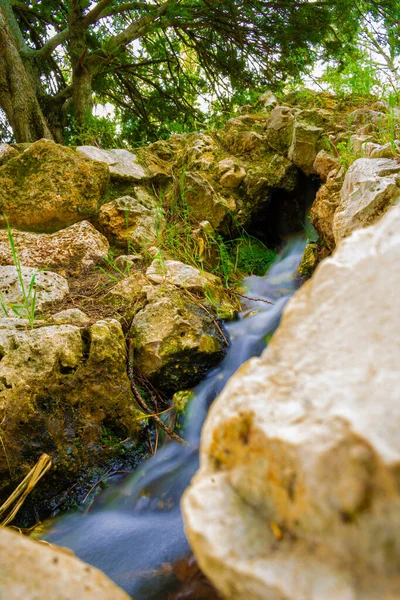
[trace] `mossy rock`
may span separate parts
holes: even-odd
[[[12,226],[26,231],[51,232],[64,228],[77,222],[96,215],[109,180],[109,169],[107,165],[82,158],[70,148],[64,147],[48,140],[40,140],[31,145],[23,152],[10,160],[0,168],[0,212],[7,215]]]

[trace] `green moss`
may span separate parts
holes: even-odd
[[[251,275],[264,276],[276,257],[276,251],[268,248],[260,241],[251,237],[234,240],[230,249],[230,257],[236,266],[237,270],[247,275]]]

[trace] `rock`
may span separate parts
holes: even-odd
[[[268,108],[276,106],[278,102],[275,95],[270,91],[268,90],[262,94],[258,99],[257,104],[261,104],[265,107],[263,108]]]
[[[358,156],[366,156],[366,148],[368,143],[373,141],[374,137],[371,135],[357,135],[355,134],[350,137],[349,144],[349,148],[352,153]]]
[[[218,163],[217,168],[221,176],[219,182],[223,187],[232,188],[237,188],[242,182],[246,174],[246,170],[236,162],[232,159],[224,159]]]
[[[191,292],[205,295],[208,290],[211,293],[215,288],[222,288],[222,283],[219,278],[209,273],[203,272],[196,268],[178,261],[170,260],[161,261],[160,259],[155,259],[146,271],[146,275],[151,282],[156,284],[165,283],[171,284],[183,289],[187,289]]]
[[[0,166],[1,166],[6,163],[9,159],[18,155],[19,154],[17,150],[11,146],[5,143],[1,143],[0,146]]]
[[[71,149],[47,140],[40,140],[31,145],[23,152],[0,167],[0,211],[8,216],[11,226],[28,231],[45,232],[52,232],[97,214],[100,202],[108,183],[108,169],[105,165],[84,159]]]
[[[371,124],[376,127],[383,126],[387,123],[388,117],[384,112],[374,110],[366,108],[359,108],[352,112],[348,116],[348,121],[350,125],[358,127],[364,125]]]
[[[38,326],[31,330],[5,319],[0,324],[0,433],[3,451],[0,455],[0,504],[30,470],[44,451],[53,458],[53,466],[34,492],[35,506],[39,509],[41,499],[45,498],[45,509],[49,511],[49,499],[67,488],[80,472],[113,458],[118,449],[102,445],[103,427],[107,426],[118,439],[135,436],[139,428],[138,411],[134,403],[126,370],[126,347],[121,325],[115,320],[99,321],[89,327],[66,324]]]
[[[99,213],[99,223],[106,236],[115,243],[121,246],[127,247],[128,251],[132,248],[139,250],[147,246],[151,246],[156,239],[157,227],[157,214],[155,210],[155,199],[151,196],[142,190],[135,190],[135,196],[124,196],[107,203],[102,206]]]
[[[400,493],[398,483],[400,456],[400,407],[398,400],[400,347],[399,337],[393,335],[400,327],[398,304],[400,245],[400,206],[396,206],[372,227],[355,232],[339,246],[334,256],[321,264],[310,281],[301,288],[287,306],[280,327],[261,357],[250,360],[230,380],[222,393],[212,406],[202,433],[200,470],[182,499],[186,533],[201,569],[226,599],[236,600],[264,600],[268,598],[292,600],[391,600],[400,597],[400,537],[398,524],[400,519]]]
[[[226,198],[216,192],[212,186],[204,176],[197,172],[186,172],[184,185],[185,189],[185,200],[190,209],[191,216],[198,222],[208,220],[215,229],[221,228],[226,220],[228,215],[236,211],[236,204],[233,198]]]
[[[169,393],[192,387],[200,381],[206,372],[220,361],[224,353],[224,340],[209,313],[195,303],[181,291],[171,286],[159,285],[148,294],[149,304],[134,317],[129,334],[133,341],[135,362],[143,374],[164,391]]]
[[[138,263],[143,260],[143,256],[139,254],[132,254],[128,255],[120,255],[115,259],[115,263],[116,267],[125,273],[129,274],[132,268]]]
[[[48,303],[63,299],[69,292],[68,283],[66,279],[55,273],[48,271],[41,271],[28,267],[21,267],[22,277],[25,293],[28,296],[33,276],[34,278],[34,289],[36,293],[36,297],[34,301],[32,292],[30,306],[34,303],[35,313],[44,308]],[[0,292],[8,314],[2,314],[6,311],[2,305],[1,310],[2,316],[10,316],[14,317],[16,313],[12,310],[12,306],[18,307],[25,304],[18,273],[15,266],[0,266]],[[26,318],[26,312],[25,308],[18,308],[18,314]]]
[[[77,273],[97,263],[106,256],[109,250],[108,240],[87,221],[82,221],[52,234],[39,234],[12,230],[12,235],[19,252],[21,263],[28,267],[57,269],[59,273],[64,274]],[[8,237],[7,231],[3,229],[0,233],[0,265],[7,265],[13,264],[13,259]]]
[[[333,232],[333,221],[336,210],[340,202],[340,193],[342,185],[341,180],[333,179],[320,187],[317,193],[316,198],[311,208],[310,214],[311,218],[311,223],[321,239],[331,251],[335,246],[335,240]]]
[[[128,277],[124,277],[104,295],[100,303],[115,307],[122,316],[125,322],[130,322],[135,314],[147,304],[147,287],[149,283],[146,277],[140,272],[136,272]]]
[[[90,322],[90,318],[84,312],[79,309],[75,308],[70,308],[51,315],[51,321],[55,323],[61,324],[65,324],[86,325]]]
[[[297,271],[300,276],[307,279],[311,276],[320,262],[329,255],[329,249],[315,242],[311,242],[306,244],[303,256]]]
[[[266,134],[269,145],[278,152],[281,152],[286,155],[291,144],[294,124],[294,109],[283,106],[276,106],[271,112],[269,117],[268,126]]]
[[[272,154],[267,157],[261,162],[250,167],[244,180],[244,184],[247,195],[254,200],[260,196],[265,200],[266,193],[272,188],[278,188],[293,192],[298,180],[298,175],[297,170],[291,162],[278,154]],[[250,208],[253,209],[258,205],[253,202]],[[251,213],[247,216],[251,217]]]
[[[0,594],[6,600],[69,600],[74,597],[83,600],[129,600],[129,596],[100,571],[95,568],[84,563],[68,552],[55,546],[34,541],[23,535],[6,528],[0,528],[0,552],[2,559],[0,563]]]
[[[288,158],[302,171],[308,176],[314,172],[313,166],[317,153],[317,144],[323,132],[322,127],[316,127],[300,121],[296,121],[294,125],[292,141],[288,153]]]
[[[391,143],[388,143],[383,145],[375,144],[366,144],[366,149],[365,153],[367,157],[372,158],[392,158],[400,153],[400,140],[395,140]]]
[[[362,158],[355,161],[347,171],[340,195],[340,202],[333,219],[333,233],[336,243],[356,229],[369,225],[381,217],[388,208],[400,200],[400,165],[397,161],[383,158],[377,159],[370,159]]]
[[[313,164],[313,169],[315,173],[319,176],[322,182],[326,182],[329,174],[333,172],[338,172],[340,168],[340,164],[337,158],[333,156],[325,150],[321,150],[317,155]]]
[[[145,170],[137,161],[137,157],[127,150],[121,149],[104,150],[93,146],[79,146],[76,151],[81,155],[94,161],[107,164],[112,178],[116,180],[122,180],[135,182],[139,182],[148,178],[149,176]]]

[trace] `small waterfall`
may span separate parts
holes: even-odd
[[[252,276],[244,280],[248,290],[240,319],[226,326],[231,342],[228,352],[219,367],[208,373],[205,379],[196,389],[188,411],[186,428],[184,436],[188,443],[187,448],[171,441],[155,455],[145,461],[137,471],[105,494],[105,500],[96,503],[97,507],[86,515],[77,514],[60,518],[46,537],[48,541],[72,549],[78,557],[99,568],[137,600],[162,600],[168,597],[168,591],[176,586],[176,578],[165,566],[189,554],[190,550],[184,532],[179,502],[182,494],[198,467],[198,448],[201,431],[209,406],[220,392],[231,375],[249,358],[261,353],[269,337],[278,326],[284,307],[299,285],[294,276],[304,248],[304,242],[294,241],[288,245],[265,277]]]

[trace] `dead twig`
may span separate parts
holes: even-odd
[[[237,296],[242,297],[249,300],[256,302],[263,302],[268,304],[273,305],[274,303],[265,299],[261,298],[253,298],[253,297],[238,293],[239,292],[231,292]]]
[[[224,340],[227,346],[229,344],[227,339],[223,332],[218,323],[208,309],[190,292],[186,289],[183,289],[184,292],[189,295],[189,296],[195,304],[202,308],[211,318],[214,324]]]

